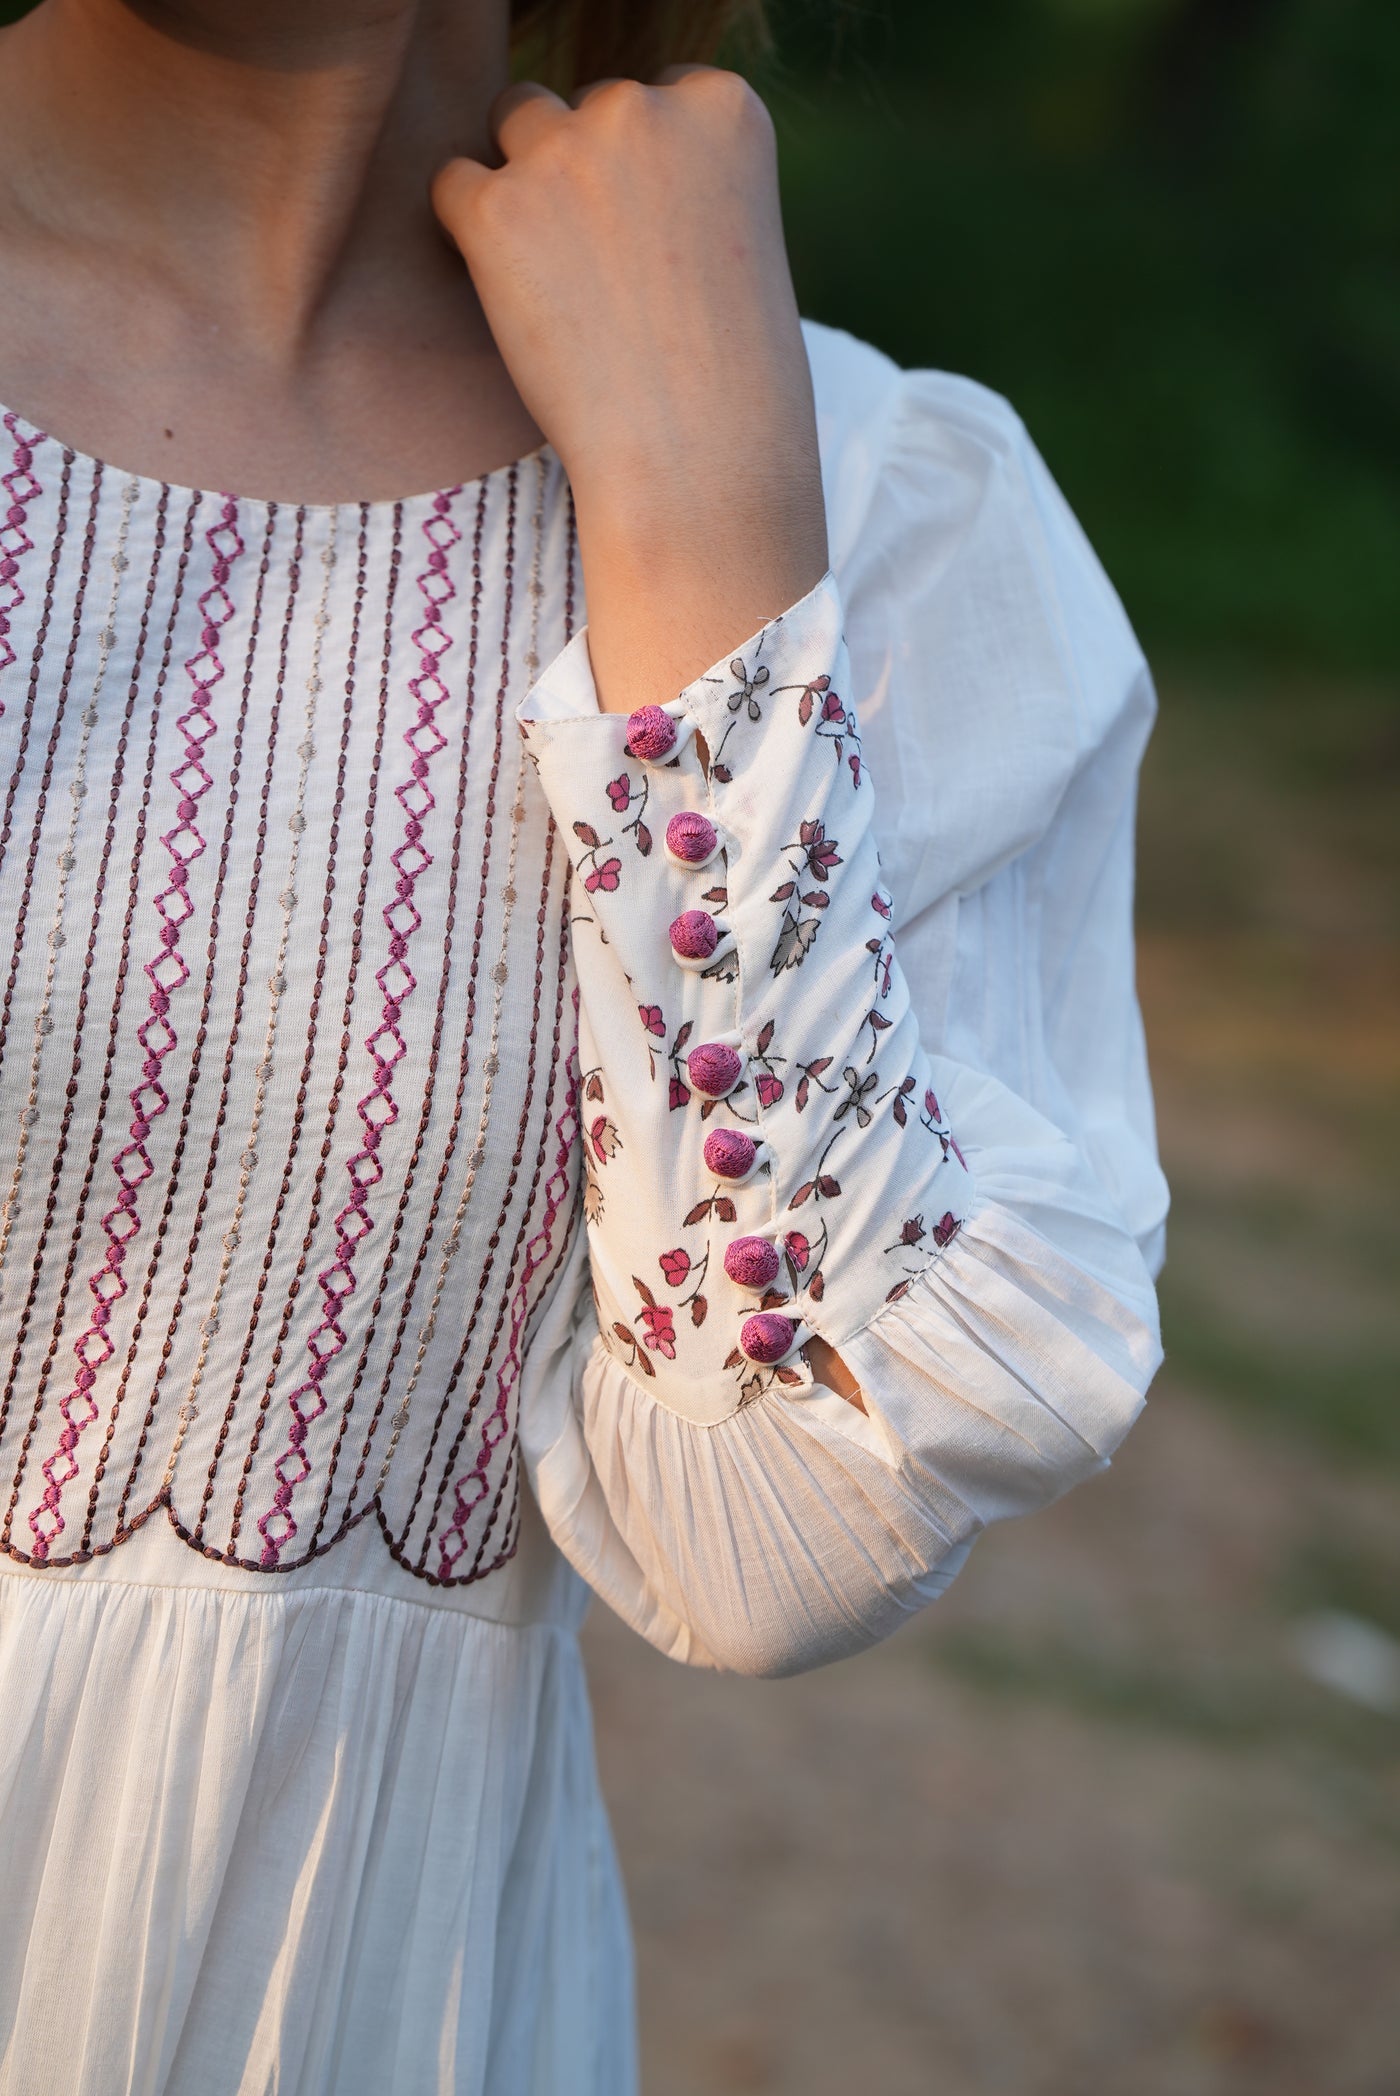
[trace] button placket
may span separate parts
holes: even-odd
[[[772,1159],[766,1143],[737,1128],[722,1127],[711,1130],[704,1140],[703,1153],[706,1168],[714,1178],[727,1187],[748,1185]]]
[[[698,1044],[685,1059],[691,1091],[706,1101],[723,1100],[739,1087],[748,1071],[742,1033],[733,1029]],[[765,1140],[737,1127],[715,1127],[702,1144],[705,1167],[726,1190],[747,1186],[773,1164],[772,1152]],[[740,1352],[757,1367],[780,1366],[796,1354],[805,1340],[801,1320],[771,1307],[754,1311],[743,1320],[739,1335]],[[653,764],[676,765],[686,733],[694,735],[694,723],[659,706],[639,707],[628,719],[627,750],[632,757]],[[683,809],[668,819],[664,839],[665,854],[679,872],[696,872],[711,864],[725,847],[719,825],[699,810]],[[704,970],[734,937],[729,926],[705,909],[682,910],[667,929],[675,964],[690,971]],[[734,1238],[722,1256],[726,1276],[738,1288],[763,1298],[782,1271],[782,1252],[772,1237],[751,1234]]]
[[[634,709],[627,717],[627,730],[624,752],[636,760],[658,765],[675,763],[696,733],[696,723],[676,701],[675,708],[649,705]]]
[[[665,831],[664,844],[668,859],[681,870],[698,872],[709,866],[722,850],[722,842],[718,828],[711,819],[699,811],[684,809],[671,817]]]
[[[779,1311],[759,1311],[746,1318],[740,1330],[739,1344],[746,1357],[758,1366],[779,1366],[792,1357],[804,1342],[802,1328],[797,1320]]]
[[[808,1337],[804,1322],[795,1310],[795,1297],[789,1292],[778,1305],[770,1302],[744,1319],[738,1340],[744,1356],[759,1366],[781,1365],[797,1353]],[[782,1271],[782,1251],[776,1235],[751,1233],[732,1238],[723,1255],[725,1275],[741,1290],[766,1298]]]
[[[699,1044],[687,1055],[687,1072],[692,1089],[706,1099],[718,1100],[730,1096],[743,1081],[746,1070],[746,1059],[742,1050],[742,1036],[735,1030]]]
[[[671,923],[668,930],[673,957],[679,966],[697,971],[705,968],[731,943],[733,936],[727,924],[702,908],[682,911]]]
[[[725,1249],[723,1260],[724,1272],[737,1286],[757,1294],[765,1293],[776,1280],[782,1269],[782,1253],[773,1237],[754,1233],[748,1233],[733,1238]]]

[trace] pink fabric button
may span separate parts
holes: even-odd
[[[740,1286],[756,1289],[766,1288],[777,1276],[781,1263],[781,1257],[776,1245],[769,1240],[758,1236],[744,1236],[732,1240],[725,1250],[723,1262],[727,1275]]]
[[[756,1147],[752,1139],[740,1130],[727,1128],[713,1130],[706,1138],[703,1149],[704,1160],[707,1167],[716,1177],[723,1179],[741,1179],[750,1171],[756,1156]]]
[[[781,1360],[791,1347],[796,1333],[796,1326],[790,1318],[775,1312],[759,1312],[745,1320],[740,1333],[740,1346],[749,1359],[760,1364],[770,1364]]]
[[[716,1043],[706,1043],[698,1046],[687,1057],[687,1068],[691,1083],[695,1090],[709,1097],[722,1097],[734,1088],[742,1071],[742,1057],[732,1046]]]
[[[718,838],[715,826],[706,816],[696,811],[683,811],[673,816],[668,823],[665,835],[666,848],[678,859],[688,864],[699,865],[706,861],[715,850]]]
[[[696,960],[709,958],[714,952],[718,943],[718,933],[715,921],[708,912],[699,909],[685,911],[672,922],[669,928],[670,941],[676,954],[684,959]]]
[[[678,731],[675,721],[659,706],[647,705],[631,711],[627,721],[627,747],[630,754],[644,760],[655,761],[666,756],[676,744]]]

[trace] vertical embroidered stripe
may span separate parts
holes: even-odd
[[[11,639],[12,620],[25,599],[20,579],[24,556],[33,551],[33,541],[27,531],[27,508],[43,490],[32,469],[36,444],[19,429],[16,416],[7,412],[3,419],[12,447],[10,468],[0,479],[8,498],[4,524],[0,529],[0,718],[4,712],[4,676],[18,658]]]
[[[341,1451],[391,1278],[433,1113],[448,993],[452,978],[458,888],[462,856],[462,826],[470,776],[471,731],[474,713],[479,589],[473,586],[464,706],[461,719],[458,776],[444,920],[442,927],[442,959],[421,1103],[412,1149],[407,1161],[381,1270],[350,1388],[330,1452],[326,1481],[311,1544],[314,1549],[319,1541],[328,1513]],[[475,531],[479,535],[485,500],[484,488],[478,497]],[[455,1117],[448,1147],[455,1147]]]
[[[404,1421],[430,1348],[437,1335],[438,1315],[449,1273],[462,1242],[468,1209],[486,1151],[486,1134],[499,1064],[500,1023],[509,971],[504,948],[492,969],[493,997],[488,1051],[483,1067],[480,1118],[465,1182],[440,1263],[430,1311],[419,1340],[413,1371],[398,1409]],[[496,792],[502,757],[508,670],[518,475],[513,467],[508,478],[504,557],[504,597],[501,650],[502,666],[493,717],[493,747],[483,831],[483,893],[478,909],[478,940],[483,919],[495,823]],[[439,1405],[404,1528],[396,1546],[405,1551],[456,1383],[458,1367]],[[475,1327],[494,1260],[505,1211],[486,1244],[483,1268],[467,1329],[468,1342]],[[515,900],[513,881],[507,879],[505,900],[508,911]]]
[[[127,894],[106,1054],[80,1196],[80,1213],[75,1222],[53,1322],[49,1346],[36,1381],[34,1411],[25,1438],[6,1516],[3,1541],[7,1547],[23,1474],[24,1461],[62,1339],[64,1314],[79,1255],[81,1226],[101,1154],[107,1106],[113,1090],[123,993],[129,968],[133,931],[142,868],[146,823],[154,778],[158,729],[192,544],[198,496],[190,500],[166,624],[162,655],[152,703],[141,795],[127,880]],[[32,1249],[28,1289],[15,1336],[3,1399],[0,1403],[0,1434],[4,1430],[11,1394],[22,1363],[30,1323],[44,1275],[48,1233],[58,1198],[60,1165],[56,1159],[45,1220]],[[144,615],[148,622],[159,565],[168,490],[162,490],[156,535],[157,544]],[[134,662],[128,692],[128,711],[134,707],[140,672],[139,660]],[[115,813],[121,778],[115,771],[108,815]]]
[[[292,840],[288,882],[280,898],[283,914],[280,943],[269,984],[272,1000],[269,1035],[275,1041],[277,1012],[300,972],[288,957],[293,920],[301,899],[297,888],[308,821],[307,807],[312,763],[317,754],[315,733],[322,682],[321,672],[332,575],[335,566],[338,514],[332,513],[329,539],[320,554],[322,578],[314,619],[303,738],[296,751],[299,761],[296,802],[287,824]],[[326,959],[325,940],[321,939],[311,980],[303,1046],[283,1168],[269,1227],[254,1308],[257,1315],[267,1300],[304,1131]],[[230,1554],[236,1552],[247,1491],[268,1413],[291,1312],[305,1269],[305,1248],[301,1261],[286,1278],[283,1312],[269,1356],[263,1392],[236,1492],[228,1546]],[[276,1068],[270,1051],[257,1072],[254,1125],[261,1130],[268,1089]],[[252,1134],[241,1162],[251,1176],[262,1160],[257,1135]],[[239,1364],[236,1392],[249,1366],[253,1333],[251,1329]],[[314,866],[307,869],[307,879],[314,878]]]
[[[279,895],[280,931],[274,962],[265,983],[268,993],[260,1059],[253,1072],[252,1110],[238,1157],[238,1174],[231,1217],[222,1239],[221,1256],[186,1405],[196,1407],[210,1352],[209,1342],[220,1330],[224,1299],[243,1240],[243,1220],[259,1158],[259,1141],[273,1064],[285,977],[284,972],[297,900],[295,878],[304,823],[305,758],[289,828],[291,843],[287,873]],[[286,690],[294,619],[298,608],[305,537],[305,510],[297,509],[281,635],[248,912],[249,932],[253,928],[270,825],[270,810],[282,706]],[[274,1247],[269,1241],[248,1311],[249,1321],[209,1466],[191,1541],[204,1548],[204,1526],[212,1500],[220,1462],[235,1421],[243,1379],[251,1360]],[[315,691],[308,694],[314,724]],[[245,975],[249,949],[245,943]]]
[[[310,1473],[304,1445],[309,1426],[327,1410],[321,1383],[345,1341],[335,1313],[354,1288],[354,1275],[346,1257],[347,1236],[341,1215],[336,1220],[336,1262],[319,1274],[324,1310],[306,1342],[312,1366],[288,1398],[292,1421],[288,1449],[277,1461],[274,1505],[256,1524],[263,1538],[262,1569],[274,1569],[283,1545],[298,1533],[290,1508],[295,1487]],[[363,590],[363,551],[358,564],[356,610],[351,629],[351,650],[343,685],[342,728],[326,858],[326,874],[320,922],[314,1003],[318,1012],[326,964],[351,723],[360,602]],[[350,1046],[348,999],[342,1025],[340,1047],[313,1185],[311,1213],[273,1355],[273,1376],[280,1361],[321,1213],[325,1176],[333,1147]],[[358,932],[353,947],[353,971],[358,971],[359,943]],[[327,571],[335,565],[334,548],[328,548]]]
[[[521,1502],[515,1412],[529,1338],[565,1261],[578,1189],[563,856],[510,711],[573,626],[579,581],[567,486],[547,453],[443,494],[340,511],[241,501],[114,473],[0,411],[0,743],[0,909],[12,936],[0,1003],[0,1453],[7,1495],[0,1549],[36,1567],[70,1566],[112,1549],[156,1515],[197,1552],[255,1572],[291,1571],[372,1515],[400,1563],[435,1585],[484,1578],[514,1551]]]
[[[192,686],[191,702],[175,722],[182,739],[178,762],[168,777],[177,794],[176,821],[160,838],[170,860],[167,883],[155,896],[154,909],[160,920],[156,955],[143,966],[150,988],[147,1014],[136,1034],[141,1049],[140,1082],[128,1093],[131,1112],[128,1140],[111,1161],[119,1194],[101,1221],[108,1246],[102,1264],[87,1284],[94,1302],[87,1325],[74,1345],[77,1368],[59,1409],[65,1423],[57,1447],[42,1467],[47,1483],[42,1499],[29,1515],[36,1560],[43,1561],[64,1524],[60,1508],[64,1488],[79,1472],[73,1453],[83,1432],[100,1414],[92,1390],[101,1369],[116,1350],[108,1327],[129,1286],[124,1271],[129,1246],[141,1230],[140,1191],[155,1169],[147,1142],[170,1102],[163,1080],[165,1063],[178,1041],[171,1010],[190,973],[180,936],[195,907],[189,892],[190,870],[207,848],[196,818],[213,781],[202,759],[217,727],[210,701],[225,671],[217,650],[221,630],[234,611],[226,586],[244,546],[236,526],[236,505],[225,501],[219,520],[204,533],[214,575],[198,602],[201,621],[198,648],[184,665]],[[101,637],[99,682],[114,638],[115,601]],[[73,783],[75,801],[87,792],[81,771]]]
[[[269,505],[253,592],[251,617],[229,763],[226,808],[217,869],[213,882],[201,1002],[166,1193],[157,1229],[157,1243],[147,1273],[142,1299],[93,1485],[83,1546],[87,1548],[118,1413],[133,1369],[155,1278],[159,1254],[174,1207],[200,1083],[214,991],[225,885],[229,874],[253,678],[276,514],[276,505]],[[117,1510],[117,1528],[121,1532],[151,1431],[188,1292],[192,1268],[200,1242],[220,1130],[226,1109],[227,1082],[219,1094],[209,1166],[205,1173],[170,1318],[160,1352],[147,1408]],[[161,1487],[168,1488],[193,1407],[181,1406]]]
[[[3,815],[0,819],[0,872],[5,871],[17,798],[24,783],[28,752],[35,707],[45,670],[47,638],[52,615],[57,579],[66,544],[67,522],[74,455],[64,451],[46,583],[30,667],[19,738],[6,788]],[[6,1014],[13,991],[14,959],[6,992]],[[3,1044],[0,1040],[0,1063],[3,1063]]]
[[[522,1364],[521,1339],[528,1314],[530,1283],[551,1249],[555,1209],[547,1209],[545,1224],[535,1237],[524,1242],[524,1259],[519,1279],[509,1299],[509,1329],[506,1356],[496,1371],[496,1398],[483,1424],[475,1459],[469,1472],[455,1481],[453,1520],[440,1545],[439,1578],[450,1578],[467,1547],[466,1525],[489,1491],[489,1467],[494,1453],[510,1432]],[[538,1190],[546,1168],[550,1116],[560,1073],[561,1026],[567,966],[567,927],[561,921],[552,1037],[545,1099],[532,1185]],[[478,1576],[494,1531],[511,1467],[508,1459],[472,1562],[471,1575]],[[511,1269],[513,1275],[532,1209],[527,1201]],[[547,902],[541,908],[539,953],[543,957],[547,927]]]

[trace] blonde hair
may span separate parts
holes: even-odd
[[[512,0],[512,22],[517,46],[528,55],[531,69],[565,92],[592,79],[616,75],[646,79],[671,62],[712,60],[732,35],[751,51],[767,46],[764,0]]]

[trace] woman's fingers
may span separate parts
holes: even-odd
[[[541,135],[554,127],[569,107],[557,94],[537,82],[526,81],[512,84],[496,97],[489,112],[489,129],[493,141],[505,163],[524,154]],[[436,215],[460,246],[459,227],[474,198],[499,170],[471,157],[459,157],[444,164],[433,180],[431,198]]]
[[[490,113],[490,126],[493,137],[503,157],[508,160],[527,150],[541,135],[554,127],[561,116],[568,114],[568,106],[559,95],[536,81],[522,81],[507,87],[493,102]]]
[[[463,157],[446,162],[435,174],[431,187],[431,201],[435,215],[454,241],[458,242],[458,229],[474,195],[480,187],[490,181],[492,171],[479,161]]]
[[[587,101],[600,92],[620,84],[619,76],[606,76],[590,82],[577,89],[571,97],[571,106],[576,110],[582,108]]]
[[[587,82],[573,107],[534,81],[509,88],[492,107],[494,151],[448,164],[435,185],[434,202],[469,271],[481,307],[521,399],[565,466],[592,549],[609,542],[624,565],[660,534],[673,548],[710,538],[716,513],[732,536],[729,497],[736,481],[765,487],[764,519],[744,541],[745,573],[758,595],[784,601],[787,524],[770,544],[768,511],[799,512],[804,562],[811,517],[823,528],[807,362],[783,247],[770,124],[751,88],[736,74],[708,67],[673,67],[654,85],[621,79]]]

